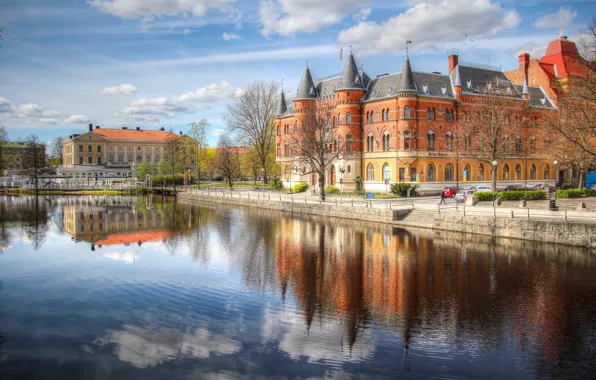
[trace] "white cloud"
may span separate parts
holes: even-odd
[[[529,53],[531,58],[539,58],[543,57],[546,50],[547,45],[543,43],[527,42],[520,45],[516,48],[508,51],[513,55],[518,56],[522,53]]]
[[[137,93],[137,88],[134,86],[130,84],[122,84],[120,85],[114,86],[106,88],[104,88],[101,92],[102,95],[132,95]]]
[[[148,98],[139,99],[132,102],[120,112],[115,115],[119,117],[132,119],[132,121],[150,123],[158,123],[162,118],[171,119],[182,113],[192,113],[203,108],[208,108],[210,104],[235,98],[241,95],[242,89],[233,87],[229,82],[224,80],[218,84],[212,84],[198,89],[194,91],[181,94],[170,99],[166,97]]]
[[[359,22],[367,20],[371,13],[371,8],[362,8],[354,13],[352,17],[352,18],[354,21],[355,22]]]
[[[90,120],[87,116],[81,115],[71,115],[71,116],[65,119],[64,122],[68,124],[85,124],[90,122]]]
[[[413,48],[420,50],[439,48],[440,44],[447,42],[455,42],[464,40],[466,34],[471,38],[495,35],[503,29],[517,28],[522,19],[516,11],[502,9],[498,3],[493,3],[489,0],[436,0],[428,2],[417,4],[400,14],[380,23],[365,21],[359,23],[355,26],[341,31],[338,38],[340,43],[360,45],[360,52],[367,54],[375,54],[383,52],[393,52],[402,53],[407,40],[413,41]]]
[[[210,134],[216,137],[218,137],[227,133],[228,132],[224,129],[220,129],[215,129],[210,132]]]
[[[570,26],[577,15],[577,11],[572,11],[569,7],[561,6],[559,10],[555,13],[546,15],[536,20],[534,24],[535,28],[545,28],[562,29],[566,28]]]
[[[42,124],[53,125],[58,124],[58,119],[61,115],[60,112],[54,111],[46,111],[40,106],[36,104],[28,103],[15,108],[13,107],[10,117],[14,119],[21,120],[26,123],[31,124]]]
[[[222,35],[222,37],[225,41],[236,40],[241,40],[242,38],[242,36],[236,35],[238,34],[224,32]]]
[[[7,98],[1,97],[0,98],[0,114],[7,113],[12,113],[14,110],[14,108],[11,103]]]
[[[217,9],[226,12],[233,11],[234,8],[230,5],[237,0],[91,0],[87,2],[102,11],[118,17],[127,19],[144,18],[150,18],[153,16],[173,16],[180,15],[185,16],[190,14],[196,17],[201,17],[205,16],[208,10]]]
[[[260,20],[262,24],[261,34],[266,37],[274,34],[278,34],[282,36],[290,36],[300,32],[315,32],[326,27],[340,23],[349,14],[355,9],[369,4],[372,0],[327,0],[323,1],[317,0],[263,0],[260,5],[259,14]]]

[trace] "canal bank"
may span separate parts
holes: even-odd
[[[431,208],[414,209],[402,207],[398,209],[362,207],[353,207],[349,204],[335,204],[331,203],[323,204],[294,201],[290,202],[267,199],[252,199],[230,196],[216,196],[198,193],[179,193],[178,199],[207,203],[226,204],[299,214],[314,215],[336,218],[358,220],[392,225],[407,228],[411,227],[468,234],[507,238],[591,248],[596,248],[596,224],[587,222],[566,222],[543,220],[526,220],[513,218],[502,218],[489,215],[469,215],[451,212],[439,212]]]

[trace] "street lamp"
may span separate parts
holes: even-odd
[[[495,208],[495,201],[497,189],[496,187],[498,186],[496,185],[497,179],[497,174],[496,169],[498,164],[497,160],[493,160],[492,163],[491,162],[493,169],[492,167],[493,189],[492,187],[493,195],[493,208]]]
[[[261,177],[263,192],[265,192],[265,187],[264,176],[265,170],[263,167],[261,170]]]
[[[558,187],[559,181],[559,174],[557,164],[558,166],[558,161],[556,160],[555,159],[553,163],[555,166],[555,181],[556,179],[555,187]]]
[[[189,168],[187,169],[188,173],[188,186],[187,191],[190,187],[191,183],[191,169]]]

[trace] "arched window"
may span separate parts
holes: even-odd
[[[348,112],[346,115],[346,124],[351,124],[352,120],[351,119],[351,113]]]
[[[370,181],[374,181],[374,167],[372,163],[368,163],[370,164],[367,167],[367,180]]]
[[[294,124],[294,131],[292,132],[296,132],[298,129],[298,121],[296,120]]]
[[[470,181],[472,177],[471,172],[471,168],[469,164],[466,164],[465,168],[464,166],[464,171],[462,174],[462,178],[464,178],[468,181]]]
[[[436,118],[436,111],[434,107],[431,111],[430,109],[430,120],[435,120]]]
[[[532,153],[536,153],[536,137],[534,136],[533,135],[530,139],[530,152]]]
[[[533,163],[530,168],[530,178],[531,180],[535,180],[536,178],[536,167]]]
[[[450,163],[448,163],[445,168],[445,181],[453,181],[454,179],[454,168],[452,164]]]
[[[484,181],[484,167],[481,163],[478,168],[477,180],[480,181]]]
[[[277,143],[277,156],[280,157],[281,155],[281,147],[280,143]]]
[[[520,135],[518,135],[517,137],[516,135],[515,146],[515,151],[518,153],[522,152],[522,139]]]
[[[373,152],[374,148],[373,149],[374,140],[374,136],[371,134],[373,133],[369,133],[367,137],[367,151],[369,152]]]
[[[436,181],[436,170],[434,164],[430,163],[427,167],[427,173],[426,178],[427,176],[427,182],[432,182]]]
[[[411,132],[408,130],[404,132],[404,150],[409,150],[411,146]]]
[[[383,137],[383,149],[384,151],[388,151],[390,148],[390,135],[388,131],[385,131]]]
[[[509,167],[506,163],[503,168],[503,180],[509,180]]]
[[[433,131],[429,131],[427,134],[427,150],[432,151],[434,151],[436,147],[435,145],[436,141],[436,136]]]
[[[353,148],[353,136],[351,135],[347,135],[346,138],[346,152],[352,152]]]
[[[515,169],[515,179],[517,180],[521,180],[521,166],[518,164]]]
[[[391,180],[391,169],[389,164],[387,163],[385,163],[383,167],[383,180]]]
[[[390,110],[388,109],[386,109],[386,121],[389,121],[390,119]]]
[[[289,156],[290,154],[289,147],[289,143],[286,141],[284,144],[284,156]]]
[[[445,138],[446,142],[446,149],[451,150],[453,150],[454,146],[454,138],[453,133],[449,131],[449,133],[448,131]]]
[[[384,116],[386,116],[385,111],[385,109],[383,109],[382,112],[382,121],[386,121],[386,117]]]
[[[405,106],[404,109],[404,119],[409,119],[410,117],[410,110],[409,106]]]
[[[466,134],[465,136],[464,134],[464,149],[467,150],[471,150],[472,148],[472,139],[470,134]]]
[[[549,180],[550,178],[550,169],[549,165],[546,165],[544,169],[544,178],[545,180]]]
[[[430,108],[427,107],[426,112],[427,118],[428,120],[432,120],[431,116],[431,112]]]
[[[342,122],[341,113],[339,113],[337,117],[337,121],[338,125],[342,124]]]

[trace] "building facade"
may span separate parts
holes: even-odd
[[[156,130],[144,130],[139,127],[132,129],[125,127],[118,129],[108,129],[90,124],[87,133],[71,135],[63,144],[63,164],[57,171],[62,175],[78,178],[135,177],[135,169],[143,162],[147,162],[155,167],[162,158],[168,159],[172,153],[172,143],[176,148],[175,155],[180,154],[188,165],[190,167],[196,166],[196,151],[198,147],[195,141],[183,134],[175,134],[167,131],[163,128]]]
[[[358,68],[351,50],[342,72],[338,75],[315,82],[308,67],[304,71],[295,99],[288,107],[282,93],[276,117],[276,155],[286,187],[302,181],[317,187],[317,175],[295,167],[298,159],[292,146],[292,133],[301,126],[306,108],[326,109],[337,134],[345,143],[345,151],[328,169],[324,179],[327,186],[342,183],[345,190],[355,188],[358,176],[366,190],[385,191],[388,187],[385,182],[417,182],[423,192],[438,192],[442,187],[467,182],[466,186],[490,184],[494,164],[477,159],[478,155],[466,153],[456,141],[470,143],[468,152],[477,149],[473,137],[466,135],[465,116],[473,112],[479,99],[490,93],[506,99],[512,119],[523,125],[512,139],[512,149],[496,165],[498,187],[520,182],[529,186],[537,183],[554,182],[557,175],[554,160],[539,148],[544,120],[556,111],[556,93],[552,80],[540,80],[531,68],[539,64],[529,60],[529,54],[520,56],[520,70],[506,73],[497,68],[460,62],[457,52],[448,56],[448,74],[418,72],[413,70],[407,52],[401,73],[385,74],[372,78]],[[543,61],[549,68],[559,61],[567,63],[565,73],[572,73],[574,68],[568,55],[576,55],[577,49],[572,42],[563,39],[552,42]]]
[[[2,170],[0,176],[9,176],[22,174],[26,169],[27,158],[31,153],[33,149],[29,143],[23,142],[8,142],[2,145],[0,161],[0,167]],[[43,164],[45,166],[46,153],[45,152],[45,145],[41,144],[38,144],[38,162]]]

